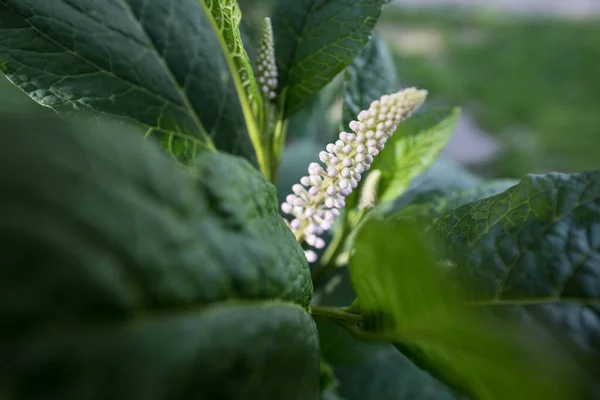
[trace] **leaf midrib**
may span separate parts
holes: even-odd
[[[204,0],[197,0],[198,4],[203,12],[208,21],[219,44],[223,56],[234,84],[246,126],[247,132],[253,146],[256,157],[261,170],[265,176],[270,176],[269,156],[267,146],[268,144],[264,142],[259,125],[252,110],[251,104],[240,76],[238,68],[221,29],[209,7]],[[248,55],[244,48],[241,35],[236,38],[240,40],[242,49],[249,63]],[[222,5],[219,3],[221,15],[224,15]],[[249,74],[254,73],[249,65],[250,70],[245,71]],[[257,101],[260,101],[260,91],[257,91],[258,95]],[[259,109],[262,109],[262,101],[259,105]]]

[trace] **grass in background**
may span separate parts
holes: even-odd
[[[526,173],[552,170],[571,171],[600,168],[600,20],[578,21],[550,19],[533,19],[485,14],[466,13],[455,9],[419,10],[388,7],[384,13],[379,28],[395,53],[400,74],[407,83],[428,88],[437,102],[463,105],[480,127],[497,138],[506,147],[503,155],[484,168],[485,175],[502,176],[520,176]]]

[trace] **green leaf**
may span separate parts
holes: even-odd
[[[381,10],[384,0],[301,0],[295,1],[277,0],[274,7],[272,18],[279,74],[279,92],[287,87],[285,116],[288,117],[298,110],[315,94],[351,63],[368,41]]]
[[[440,218],[446,215],[446,213],[453,209],[468,203],[495,195],[505,191],[509,188],[516,185],[520,181],[512,179],[499,179],[497,180],[487,181],[479,185],[466,189],[458,190],[445,193],[435,190],[415,193],[414,196],[401,196],[399,200],[395,202],[395,207],[401,208],[399,210],[390,214],[389,218],[396,219],[409,218],[418,221],[419,228],[426,231]],[[410,191],[405,194],[411,194]]]
[[[280,246],[295,255],[302,252],[297,244],[294,250],[279,225],[270,226],[276,216],[273,188],[247,163],[220,155],[210,155],[222,169],[206,179],[196,179],[150,142],[119,125],[100,127],[67,123],[60,119],[32,115],[17,117],[0,116],[0,186],[6,190],[0,198],[0,319],[3,323],[0,342],[3,365],[0,369],[0,389],[8,398],[119,399],[223,398],[318,399],[319,390],[319,353],[316,328],[306,309],[312,288],[306,261],[293,258],[286,264],[280,262]],[[221,191],[224,184],[240,187],[238,197]],[[222,180],[218,183],[216,174],[239,173]],[[237,200],[241,206],[227,214]]]
[[[398,225],[372,219],[361,228],[350,264],[351,279],[358,296],[360,307],[366,318],[365,333],[368,337],[391,340],[418,365],[425,367],[443,381],[474,398],[481,399],[564,399],[573,396],[569,373],[563,369],[562,359],[555,359],[536,345],[536,341],[527,339],[525,335],[519,335],[507,325],[490,319],[467,306],[452,284],[441,276],[415,228],[406,224]],[[544,342],[536,338],[539,344]]]
[[[23,279],[59,264],[64,275],[76,277],[82,293],[103,289],[111,292],[112,309],[126,311],[131,307],[183,305],[191,301],[202,304],[232,297],[263,299],[279,298],[307,306],[312,292],[309,270],[305,260],[294,258],[293,254],[301,251],[298,245],[293,250],[286,231],[267,239],[258,234],[257,226],[247,226],[246,216],[252,212],[261,218],[252,223],[264,230],[277,229],[270,219],[278,216],[275,210],[264,206],[276,202],[273,191],[239,191],[249,197],[216,198],[221,188],[207,185],[222,185],[226,180],[193,178],[152,144],[131,133],[117,127],[104,133],[87,125],[82,127],[62,124],[48,118],[2,118],[0,182],[3,188],[15,188],[0,199],[2,203],[0,225],[4,236],[2,254],[17,267],[24,264],[31,265],[15,276]],[[263,184],[256,173],[244,177],[248,182],[230,177],[228,184],[240,187]],[[287,264],[279,264],[279,247],[289,249],[292,254]],[[84,309],[82,299],[75,305],[61,297],[65,309]],[[224,210],[232,208],[234,200],[242,202],[236,214],[225,214]],[[31,314],[44,313],[31,304]],[[84,135],[77,135],[79,129],[91,131]],[[74,283],[60,281],[56,284],[69,285]],[[17,287],[17,282],[5,283]]]
[[[278,298],[291,298],[305,305],[309,305],[312,294],[312,281],[307,278],[308,267],[304,253],[291,231],[279,215],[279,205],[275,186],[268,182],[263,175],[242,158],[220,153],[208,153],[199,157],[194,170],[200,183],[214,204],[213,210],[233,224],[240,223],[264,242],[259,245],[271,254],[269,264],[263,263],[262,268],[278,274],[289,274],[284,278],[288,285],[288,290],[280,294]]]
[[[170,399],[174,398],[213,399],[258,399],[277,400],[282,398],[300,400],[319,398],[318,345],[316,330],[309,314],[297,306],[275,302],[260,302],[255,304],[235,303],[219,303],[202,309],[173,311],[163,314],[143,313],[134,319],[122,321],[106,321],[103,325],[92,328],[74,322],[53,332],[14,342],[3,340],[3,362],[10,364],[10,369],[2,368],[3,393],[14,399],[40,399],[44,398],[77,399],[87,398],[102,399]]]
[[[244,47],[240,30],[240,25],[242,14],[236,0],[198,0],[213,28],[217,32],[217,37],[233,79],[248,131],[257,155],[260,167],[267,165],[265,152],[269,143],[268,138],[262,138],[264,132],[266,134],[264,108],[262,98],[248,55]]]
[[[334,368],[339,383],[339,393],[347,400],[410,400],[414,399],[431,400],[449,400],[462,398],[427,372],[416,366],[389,343],[372,343],[358,340],[345,329],[322,317],[314,317],[318,327],[321,353]],[[346,307],[357,297],[351,285],[348,271],[345,267],[338,276],[339,282],[332,290],[326,287],[314,295],[319,304],[335,307]]]
[[[409,189],[402,197],[420,196],[424,192],[432,193],[436,192],[441,194],[464,189],[472,188],[477,185],[482,184],[483,180],[467,170],[457,162],[447,156],[441,154],[428,169],[411,181]]]
[[[295,145],[294,141],[307,140],[315,142],[314,144],[323,148],[330,142],[337,140],[339,133],[339,121],[338,110],[341,105],[339,94],[343,84],[342,75],[340,74],[329,83],[314,96],[299,110],[292,115],[287,121],[287,127],[286,140],[288,145]]]
[[[418,368],[407,358],[391,345],[385,344],[372,349],[372,353],[359,365],[347,365],[339,367],[337,371],[340,381],[347,382],[340,391],[346,400],[378,400],[382,399],[393,400],[445,400],[466,399],[438,381],[425,371]]]
[[[442,196],[453,192],[472,188],[483,183],[482,179],[474,175],[458,163],[447,156],[440,154],[429,168],[414,178],[405,192],[390,204],[386,204],[385,207],[389,213],[399,210],[415,201],[422,199],[423,196]],[[358,203],[358,194],[364,181],[359,182],[359,189],[354,191],[346,200],[346,207],[355,208]]]
[[[582,366],[582,370],[591,375],[594,386],[600,390],[600,372],[596,367],[600,361],[600,227],[600,170],[575,174],[530,175],[519,184],[501,194],[468,204],[453,210],[435,224],[431,232],[444,244],[444,254],[457,267],[452,270],[466,281],[470,301],[502,314],[508,313],[533,325],[537,324],[559,338],[561,343]]]
[[[371,167],[372,170],[381,170],[382,174],[379,189],[380,196],[379,200],[383,202],[395,200],[408,188],[411,181],[430,166],[449,140],[455,128],[460,116],[460,109],[434,111],[413,117],[401,123],[392,137],[388,140],[384,149],[375,159]]]
[[[242,42],[252,66],[254,66],[256,61],[257,55],[257,47],[255,43],[258,43],[258,39],[255,38],[254,29],[253,25],[243,18],[240,24],[239,29]],[[254,71],[254,68],[251,69]]]
[[[204,148],[216,148],[254,160],[255,155],[244,122],[244,116],[232,77],[218,39],[198,0],[166,2],[160,0],[95,2],[85,0],[61,1],[31,0],[0,0],[0,58],[5,64],[7,77],[39,103],[63,112],[78,111],[95,111],[111,114],[137,122],[146,128],[148,135],[156,134],[168,150],[189,161]]]
[[[355,338],[345,329],[321,317],[315,317],[319,333],[320,346],[325,357],[335,368],[336,376],[340,383],[338,391],[345,400],[378,400],[382,399],[397,400],[410,400],[414,399],[433,400],[451,400],[461,398],[426,372],[416,367],[413,363],[390,344],[364,342]]]
[[[356,119],[361,110],[368,109],[371,103],[385,94],[394,92],[398,87],[397,73],[393,59],[383,39],[378,34],[373,34],[370,40],[361,52],[346,69],[344,75],[343,106],[342,130],[346,129],[351,121]]]

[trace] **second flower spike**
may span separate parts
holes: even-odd
[[[333,222],[345,205],[345,199],[357,186],[364,171],[369,169],[374,158],[384,147],[386,142],[396,130],[399,123],[407,118],[424,103],[428,91],[415,88],[408,88],[390,95],[386,95],[372,102],[368,110],[361,111],[356,120],[350,122],[349,127],[353,132],[340,132],[338,141],[327,145],[325,150],[320,153],[319,157],[322,164],[314,162],[309,165],[307,176],[302,177],[299,183],[292,186],[293,194],[288,195],[281,207],[283,212],[294,217],[288,224],[298,240],[318,249],[325,247],[325,242],[320,236],[333,226]],[[317,258],[315,251],[307,250],[305,254],[309,262],[315,262]]]
[[[270,18],[266,17],[264,20],[260,43],[257,63],[258,73],[258,81],[265,98],[271,100],[275,98],[278,81],[278,74],[275,57],[274,43],[272,27]]]

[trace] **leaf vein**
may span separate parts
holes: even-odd
[[[160,53],[141,20],[138,19],[135,15],[129,0],[122,0],[123,4],[127,10],[127,14],[132,22],[136,24],[140,30],[146,37],[148,46],[158,55],[157,60],[167,75],[173,86],[177,91],[181,101],[183,102],[186,112],[193,120],[196,126],[207,141],[207,147],[214,149],[214,144],[212,143],[212,139],[201,122],[198,114],[191,104],[188,94],[179,83],[165,59]],[[148,4],[145,1],[144,4]]]

